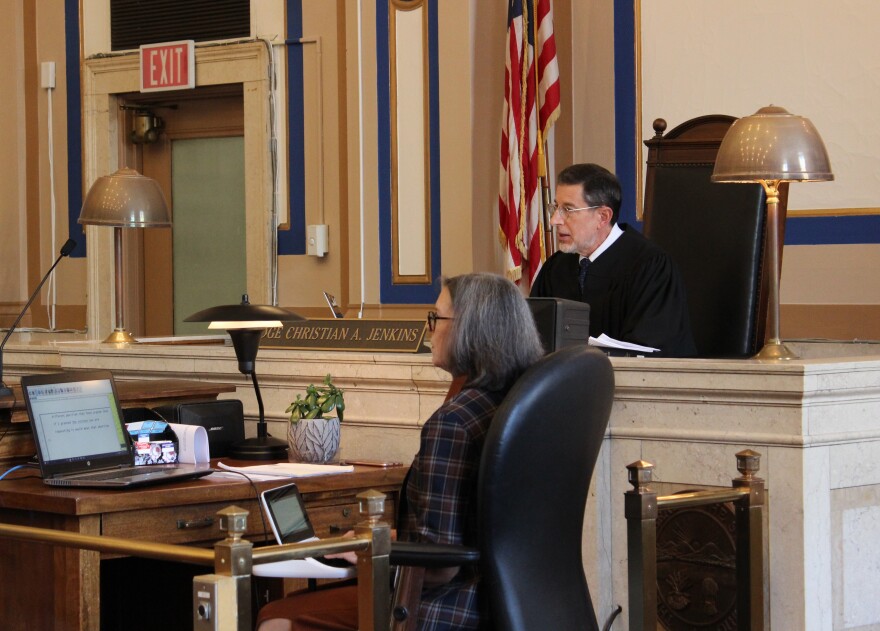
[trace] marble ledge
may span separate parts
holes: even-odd
[[[763,393],[768,396],[775,394],[784,398],[791,395],[818,396],[828,392],[856,391],[875,392],[880,391],[880,355],[861,357],[802,359],[780,362],[745,359],[738,360],[642,358],[611,358],[618,392],[637,398],[655,391],[666,393],[665,398],[679,392],[697,392],[704,396],[724,397],[727,392],[738,402],[743,395],[750,396],[754,393]]]

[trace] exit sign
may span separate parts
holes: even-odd
[[[141,92],[146,92],[195,88],[194,40],[145,45],[140,46],[140,62]]]

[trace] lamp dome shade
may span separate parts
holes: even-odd
[[[132,228],[165,227],[171,226],[171,219],[167,202],[160,186],[154,179],[143,176],[133,169],[123,168],[112,174],[99,177],[89,190],[83,204],[78,222],[87,225],[101,225]]]
[[[826,149],[820,136],[809,119],[792,114],[780,107],[768,106],[760,109],[753,115],[741,118],[734,122],[723,139],[718,152],[711,181],[716,182],[808,181],[829,181],[834,179]]]
[[[187,317],[184,321],[189,322],[212,322],[221,323],[226,326],[218,326],[212,327],[225,329],[240,328],[267,328],[273,326],[280,326],[280,321],[296,321],[306,319],[301,316],[284,308],[268,305],[251,304],[246,293],[239,304],[221,305],[205,309]]]

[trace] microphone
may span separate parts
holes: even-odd
[[[46,273],[15,321],[8,330],[0,345],[0,398],[11,396],[12,392],[10,388],[6,386],[3,380],[3,349],[7,341],[39,293],[42,287],[62,258],[68,256],[76,246],[76,241],[70,237],[63,245],[60,250],[60,254],[50,268]]]

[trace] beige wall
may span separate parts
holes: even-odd
[[[305,45],[307,140],[307,223],[318,223],[318,186],[324,198],[324,221],[330,225],[330,254],[323,259],[305,256],[282,256],[279,261],[279,304],[306,308],[322,314],[321,290],[333,291],[344,305],[379,303],[379,270],[375,34],[375,3],[362,2],[362,96],[358,91],[358,56],[357,1],[303,0],[304,36],[321,38],[321,111],[324,134],[317,133],[318,97],[313,85],[318,61],[315,46]],[[442,268],[448,274],[501,268],[496,226],[500,111],[506,12],[505,3],[474,0],[444,0],[438,4],[440,32],[440,131]],[[0,29],[0,50],[16,69],[8,93],[16,96],[0,102],[0,192],[4,201],[0,208],[0,317],[7,323],[54,257],[50,234],[46,91],[39,88],[39,61],[54,60],[57,64],[57,89],[53,95],[55,157],[56,249],[67,235],[66,131],[63,32],[63,4],[20,0]],[[552,152],[555,171],[573,161],[593,161],[614,165],[613,3],[608,0],[557,0],[554,5],[562,82],[563,112],[555,128]],[[880,259],[880,246],[800,246],[785,249],[782,301],[808,311],[815,305],[880,307],[880,290],[869,273]],[[59,325],[82,327],[85,323],[86,261],[69,259],[57,270],[59,305]],[[84,0],[88,54],[106,50],[106,0]],[[278,35],[282,2],[266,0],[253,13],[260,36]],[[359,105],[363,104],[363,197],[360,176]],[[750,84],[736,89],[758,103],[763,99]],[[361,203],[363,199],[364,267],[361,271]],[[317,173],[319,148],[323,158],[323,183]],[[37,307],[34,321],[45,321],[45,307]],[[279,70],[283,70],[283,47],[278,46]],[[281,125],[282,147],[287,130]]]
[[[7,325],[15,317],[44,273],[51,265],[68,236],[67,203],[67,138],[63,3],[42,3],[31,0],[6,3],[10,10],[0,25],[0,53],[14,71],[6,74],[4,97],[0,103],[0,200],[0,271],[0,317]],[[55,278],[58,327],[81,324],[84,310],[84,261],[68,260],[58,268]],[[48,282],[21,325],[48,326]],[[40,64],[54,61],[56,69],[56,86],[51,95],[52,111],[52,130],[48,125],[50,96],[48,90],[40,87]],[[54,146],[54,157],[49,152],[50,132]],[[53,235],[53,193],[54,197],[54,240]]]
[[[815,124],[828,150],[836,181],[818,184],[793,184],[790,189],[789,216],[805,213],[813,215],[880,214],[880,190],[876,185],[880,156],[875,120],[876,101],[879,97],[876,27],[880,5],[869,0],[841,0],[833,4],[817,0],[777,0],[771,3],[749,0],[733,5],[692,0],[656,2],[641,0],[641,83],[637,92],[642,104],[641,134],[651,136],[651,122],[658,117],[666,118],[671,128],[694,116],[716,113],[743,116],[771,103],[810,119]],[[786,246],[784,253],[780,300],[783,304],[782,335],[787,336],[875,338],[880,334],[880,284],[876,280],[880,254],[879,244]],[[822,44],[845,40],[845,47]]]
[[[24,85],[23,12],[19,2],[9,6],[11,10],[0,24],[0,55],[13,72],[7,75],[5,98],[0,99],[0,174],[0,198],[3,202],[0,206],[0,252],[3,252],[0,279],[0,309],[4,309],[3,303],[21,300],[26,291],[22,287],[26,285],[24,275],[26,267],[23,257],[26,251],[23,246],[25,230],[25,170],[21,159],[25,156],[24,121]]]

